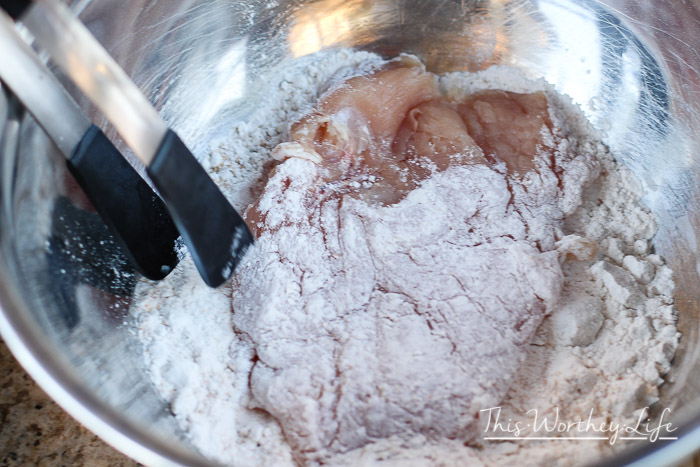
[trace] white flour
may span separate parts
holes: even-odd
[[[372,309],[390,323],[395,310],[405,325],[387,326],[388,338],[363,343],[381,348],[387,361],[378,378],[422,380],[443,373],[436,400],[454,395],[466,400],[482,398],[478,409],[500,405],[503,419],[525,420],[530,409],[552,414],[558,409],[563,420],[585,417],[592,408],[597,418],[612,417],[622,424],[654,402],[678,342],[672,303],[673,283],[669,269],[648,248],[655,229],[652,216],[637,203],[641,193],[632,176],[612,160],[603,147],[585,135],[592,133],[575,110],[548,91],[550,101],[562,106],[569,132],[580,137],[562,141],[564,176],[561,193],[536,204],[524,190],[515,195],[525,208],[537,205],[542,209],[501,218],[512,225],[510,244],[525,253],[530,242],[539,242],[550,255],[543,255],[529,277],[537,277],[529,290],[539,290],[545,304],[557,302],[530,344],[511,339],[502,340],[506,360],[489,357],[447,358],[453,350],[475,352],[474,338],[500,342],[497,336],[469,335],[470,330],[508,329],[508,321],[491,326],[434,326],[453,335],[411,335],[407,341],[420,346],[424,357],[434,355],[430,365],[402,365],[400,338],[420,328],[412,322],[426,319],[411,311],[402,313],[405,296],[461,300],[459,294],[449,298],[451,283],[445,279],[438,289],[419,291],[428,281],[409,265],[392,274],[401,245],[390,255],[383,243],[371,240],[388,236],[376,222],[363,227],[381,267],[373,266],[355,272],[358,283],[380,271],[387,276],[380,280],[405,294],[375,294]],[[303,321],[285,314],[287,304],[243,311],[247,303],[257,303],[273,286],[292,287],[277,296],[299,296],[300,270],[272,265],[255,275],[242,275],[249,283],[236,292],[233,315],[231,287],[212,290],[204,285],[188,258],[164,282],[140,284],[133,311],[152,379],[195,446],[206,456],[234,465],[293,464],[289,441],[312,452],[295,459],[330,461],[334,463],[373,462],[450,465],[456,462],[566,464],[595,458],[610,449],[606,444],[520,444],[509,442],[480,442],[479,431],[465,418],[448,419],[449,407],[418,416],[397,417],[385,406],[358,403],[368,370],[382,364],[353,336],[374,336],[355,315],[348,315],[338,326],[321,313],[329,307],[318,306],[303,330],[291,329]],[[204,163],[237,209],[244,209],[261,191],[273,147],[286,139],[287,126],[308,109],[341,67],[370,69],[377,59],[366,53],[338,51],[286,71],[259,109],[211,151]],[[471,210],[485,216],[499,211],[497,197],[455,207],[448,202],[459,196],[441,188],[468,189],[470,179],[491,179],[496,187],[500,176],[492,169],[459,167],[433,178],[399,204],[433,231],[417,229],[409,244],[424,243],[417,261],[450,262],[450,253],[436,239],[474,241],[480,234],[493,249],[499,243],[485,231],[447,233],[449,214],[441,221],[437,208]],[[449,95],[491,88],[524,92],[545,89],[545,84],[528,82],[509,69],[492,69],[478,75],[451,75],[441,81]],[[342,393],[330,385],[325,397],[334,399],[325,405],[322,394],[301,407],[283,399],[295,391],[302,399],[315,389],[309,380],[328,371],[342,373],[347,382]],[[430,397],[403,391],[401,384],[388,385],[386,400],[404,401],[397,407],[410,406]],[[359,212],[385,221],[384,229],[405,225],[401,209]],[[327,423],[303,434],[312,424],[294,418],[295,410],[327,411]],[[284,367],[297,355],[299,366],[274,379],[260,362],[269,359]],[[265,242],[244,264],[248,269],[257,261],[279,261],[279,252],[265,251]],[[313,173],[311,161],[290,161],[285,170],[296,176]],[[597,171],[591,155],[602,165],[603,174],[581,199],[580,186]],[[497,279],[487,279],[493,288],[483,287],[482,295],[497,297],[504,294]],[[316,252],[295,259],[309,266],[333,268],[333,264],[310,263]],[[556,254],[582,259],[562,262],[563,282],[558,278]],[[540,193],[557,189],[543,180],[533,180]],[[521,318],[538,323],[543,310],[526,312]],[[373,419],[372,407],[388,412],[390,420]],[[311,279],[335,274],[329,269],[310,274]],[[469,379],[482,381],[491,370],[495,374],[489,386]],[[290,430],[286,439],[271,412]],[[516,254],[503,271],[522,264]],[[344,211],[350,225],[355,207],[349,206]],[[322,342],[323,333],[335,336],[338,342]],[[433,209],[420,212],[426,196]],[[439,426],[437,434],[420,426]],[[337,455],[375,439],[375,443]],[[341,348],[345,354],[341,359],[332,353]],[[403,285],[391,281],[403,275]],[[335,374],[320,379],[332,383]],[[527,329],[518,335],[530,339]],[[407,431],[401,424],[419,428]],[[357,410],[362,421],[352,419]],[[303,287],[319,287],[311,281]]]

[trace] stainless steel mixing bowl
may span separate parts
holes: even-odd
[[[149,0],[86,0],[74,2],[73,7],[191,147],[203,149],[209,129],[223,121],[227,126],[249,114],[277,71],[298,58],[326,48],[350,46],[377,52],[388,57],[407,51],[421,57],[431,71],[478,70],[494,64],[511,64],[533,77],[542,77],[579,104],[595,126],[606,132],[606,141],[644,184],[646,205],[659,217],[659,230],[653,245],[674,269],[677,286],[676,300],[683,339],[659,406],[671,408],[678,441],[634,444],[611,464],[641,460],[652,465],[674,462],[700,447],[700,341],[698,330],[700,204],[697,178],[700,171],[700,12],[696,1],[654,0]],[[57,151],[9,93],[0,92],[0,294],[2,301],[0,331],[13,352],[38,383],[77,419],[121,451],[146,464],[205,464],[188,444],[165,403],[155,392],[144,370],[140,346],[128,327],[129,301],[137,279],[95,214],[89,211]]]

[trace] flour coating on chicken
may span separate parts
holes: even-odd
[[[259,238],[235,276],[232,299],[234,329],[256,349],[249,383],[255,406],[277,419],[296,457],[300,462],[317,461],[390,437],[475,438],[479,411],[497,405],[506,393],[533,334],[558,297],[563,278],[555,245],[562,220],[576,208],[582,187],[598,176],[599,166],[591,156],[580,153],[553,120],[545,95],[538,93],[528,95],[487,91],[453,103],[441,95],[434,76],[414,64],[393,62],[369,76],[354,78],[323,95],[315,110],[291,128],[291,141],[279,146],[275,155],[281,162],[271,174],[261,198],[249,209],[246,217]],[[576,178],[565,176],[570,166],[577,166]]]

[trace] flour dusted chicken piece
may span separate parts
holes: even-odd
[[[337,115],[346,112],[354,114],[363,122],[367,124],[377,144],[386,146],[391,144],[408,111],[420,103],[440,97],[436,76],[426,72],[419,64],[410,62],[406,64],[399,62],[392,62],[374,74],[367,76],[361,76],[349,79],[338,88],[324,97],[317,107],[317,113],[327,115]],[[305,118],[301,123],[294,126],[291,133],[298,133],[305,124]]]
[[[509,207],[510,197],[505,177],[486,166],[457,166],[430,178],[396,205],[382,206],[349,196],[324,201],[308,211],[308,190],[318,182],[320,168],[307,160],[289,159],[274,174],[258,207],[266,213],[266,226],[248,260],[241,267],[234,284],[233,304],[235,329],[254,343],[257,355],[250,381],[252,394],[259,406],[277,418],[299,461],[320,460],[333,453],[345,452],[383,438],[421,434],[433,438],[473,438],[479,410],[498,405],[519,365],[528,341],[558,294],[562,279],[556,251],[542,252],[524,239],[526,226],[521,217]]]
[[[441,98],[435,76],[413,61],[391,62],[372,75],[352,78],[322,98],[314,112],[293,125],[290,134],[293,142],[281,144],[276,151],[277,158],[300,157],[319,163],[324,169],[322,176],[325,182],[321,187],[324,193],[343,193],[370,179],[373,186],[361,192],[364,199],[391,205],[402,198],[435,170],[443,170],[455,159],[467,159],[474,163],[483,163],[482,151],[468,134],[466,125],[454,108]]]
[[[438,98],[439,94],[436,77],[414,62],[404,65],[400,62],[391,62],[370,76],[359,76],[348,80],[323,98],[315,111],[291,127],[290,135],[294,142],[282,144],[277,152],[280,158],[288,157],[290,148],[297,153],[304,152],[311,153],[310,159],[321,163],[324,168],[323,178],[329,186],[322,189],[333,193],[341,193],[370,178],[377,186],[363,195],[367,198],[387,204],[396,202],[415,186],[415,175],[409,173],[410,169],[404,161],[398,162],[386,156],[408,112],[423,102]]]
[[[472,95],[458,105],[458,110],[467,125],[469,133],[487,156],[495,157],[505,162],[512,173],[522,174],[535,169],[535,158],[539,151],[540,157],[551,157],[551,150],[542,145],[542,130],[551,131],[552,124],[549,117],[548,103],[544,93],[520,94],[503,91],[483,91]]]
[[[408,168],[412,183],[409,188],[413,189],[433,172],[446,170],[450,165],[467,163],[484,164],[485,160],[482,151],[469,134],[466,125],[458,113],[448,104],[440,100],[431,100],[413,107],[407,114],[393,141],[392,148],[393,161]]]
[[[368,77],[354,78],[322,98],[316,110],[291,128],[292,141],[279,146],[275,153],[282,163],[271,173],[263,194],[246,214],[259,239],[236,273],[232,299],[234,330],[253,344],[256,353],[249,383],[254,406],[276,417],[299,462],[322,462],[333,454],[346,452],[389,437],[410,438],[416,436],[470,440],[476,436],[479,411],[497,405],[507,391],[534,331],[556,300],[563,281],[557,253],[549,244],[565,214],[559,209],[559,175],[576,156],[534,140],[532,131],[521,140],[512,137],[504,155],[495,137],[510,130],[499,125],[524,126],[523,115],[540,115],[539,98],[532,99],[533,109],[527,107],[530,98],[483,95],[456,105],[439,97],[432,76],[420,68],[391,65]],[[509,117],[500,111],[517,102],[517,114]],[[517,163],[514,170],[505,170],[496,162]],[[536,163],[540,157],[551,159],[551,164]],[[493,117],[482,103],[492,106]],[[579,185],[591,177],[580,176]]]
[[[473,152],[474,163],[486,163],[481,156],[481,150],[469,134],[467,127],[458,113],[449,105],[439,100],[432,100],[420,104],[412,108],[407,114],[393,141],[393,154],[396,159],[401,160],[424,158],[433,162],[441,170],[445,170],[450,164],[450,156],[457,156]]]

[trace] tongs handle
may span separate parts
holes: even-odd
[[[0,6],[12,12],[30,31],[41,47],[45,49],[54,61],[104,114],[147,168],[150,177],[163,197],[169,212],[183,238],[204,281],[212,287],[217,287],[228,279],[254,240],[242,217],[238,214],[178,136],[170,129],[132,81],[81,22],[58,0],[40,0],[30,1],[0,0]]]
[[[144,165],[149,166],[159,147],[160,142],[167,132],[167,126],[149,102],[129,77],[82,23],[63,4],[56,0],[40,0],[28,1],[22,0],[13,7],[20,13],[15,19],[19,20],[35,38],[38,45],[47,52],[51,59],[77,86],[105,116]]]
[[[31,4],[31,0],[0,0],[0,7],[6,11],[14,20],[18,19],[26,10]]]
[[[162,201],[100,130],[90,122],[58,80],[41,61],[35,52],[18,33],[13,22],[0,10],[0,39],[4,52],[0,62],[0,79],[15,95],[53,141],[66,158],[68,168],[104,221],[121,243],[124,251],[141,273],[150,279],[157,280],[164,278],[178,263],[176,248],[179,234]]]

